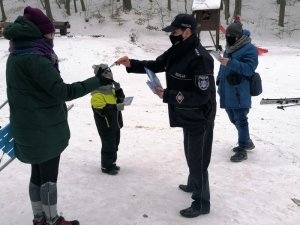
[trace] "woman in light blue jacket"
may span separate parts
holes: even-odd
[[[238,132],[238,146],[233,148],[235,154],[229,159],[234,162],[239,162],[247,159],[247,150],[254,149],[254,145],[250,137],[249,133],[248,120],[247,116],[251,107],[250,83],[249,79],[254,72],[258,64],[258,52],[255,46],[251,43],[250,32],[242,29],[242,24],[239,22],[233,22],[226,30],[226,43],[227,41],[226,49],[223,56],[219,60],[221,64],[217,78],[218,93],[220,96],[220,107],[225,109],[228,115],[230,120],[235,126]]]

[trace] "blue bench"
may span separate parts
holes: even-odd
[[[14,148],[14,141],[11,135],[10,128],[10,124],[7,124],[6,126],[0,129],[0,154],[2,150],[2,154],[0,158],[0,171],[1,171],[17,157],[15,157]],[[1,162],[5,154],[6,155],[10,158],[3,164],[2,166],[1,163]],[[68,112],[74,105],[72,104],[67,108]],[[0,108],[1,109],[7,102],[7,101],[1,105]]]
[[[0,171],[2,170],[10,163],[15,159],[14,148],[14,142],[10,132],[10,124],[7,124],[6,126],[0,129],[0,151],[2,151],[2,155],[0,159]],[[2,165],[1,166],[1,162],[3,158],[4,154],[5,154],[10,158]]]

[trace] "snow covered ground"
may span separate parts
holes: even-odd
[[[182,218],[177,211],[189,206],[191,202],[190,194],[184,193],[178,189],[178,184],[186,182],[188,171],[183,152],[183,137],[181,129],[169,127],[167,107],[146,85],[146,75],[134,74],[127,74],[123,67],[112,67],[115,79],[119,81],[126,95],[135,97],[132,104],[123,111],[124,127],[121,132],[121,140],[118,163],[122,168],[118,176],[103,175],[100,170],[100,153],[101,143],[94,123],[88,95],[68,103],[74,105],[69,114],[71,133],[70,145],[62,155],[61,160],[58,187],[58,208],[67,219],[77,219],[84,225],[205,225],[297,225],[300,220],[300,209],[290,198],[300,198],[300,137],[300,106],[291,107],[284,110],[277,109],[275,105],[259,105],[261,98],[300,97],[300,51],[299,34],[281,38],[271,34],[274,30],[266,30],[266,36],[261,33],[263,27],[258,27],[252,35],[254,43],[270,51],[259,57],[259,66],[257,70],[262,75],[264,92],[258,97],[253,98],[253,107],[249,115],[250,132],[256,148],[248,154],[248,160],[241,163],[232,163],[229,159],[232,154],[231,150],[236,144],[236,131],[230,123],[224,110],[218,108],[215,126],[212,160],[209,169],[211,193],[211,214],[191,219]],[[157,31],[137,31],[139,38],[135,44],[129,41],[130,26],[125,25],[119,28],[116,23],[88,27],[86,33],[105,30],[105,37],[95,38],[89,36],[77,35],[71,38],[63,37],[55,37],[55,50],[59,57],[61,73],[64,80],[69,83],[85,79],[93,75],[92,65],[100,63],[110,64],[120,56],[127,55],[131,58],[146,59],[153,59],[170,46],[167,34]],[[31,167],[16,160],[0,173],[0,224],[11,225],[18,224],[31,225],[32,215],[28,194],[28,184]],[[5,65],[8,54],[8,41],[0,38],[0,104],[6,100]],[[9,119],[8,106],[0,110],[0,125],[5,125]],[[215,76],[218,71],[219,63],[215,61]],[[165,87],[164,74],[158,75]],[[220,42],[224,47],[224,38]]]

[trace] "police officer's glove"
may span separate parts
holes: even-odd
[[[121,89],[120,85],[121,84],[115,81],[113,83],[116,91],[117,91]]]
[[[118,103],[117,105],[116,103],[117,110],[120,111],[124,110],[124,108],[125,104],[123,103]]]
[[[232,85],[237,85],[241,83],[241,75],[240,75],[236,73],[232,73],[228,75],[227,74],[226,80],[227,78],[228,83]]]
[[[94,69],[94,73],[99,80],[101,84],[101,85],[105,85],[112,84],[113,83],[113,79],[106,78],[104,75],[105,72],[106,74],[106,70],[109,69],[108,65],[106,64],[102,64],[98,65],[94,65],[93,67]]]

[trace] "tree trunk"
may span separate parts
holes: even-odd
[[[285,12],[286,0],[280,0],[280,8],[279,17],[278,26],[284,27],[284,22]]]
[[[71,15],[70,8],[70,1],[72,0],[66,0],[65,5],[65,7],[67,15],[71,16],[69,15]]]
[[[44,10],[45,8],[45,4],[44,0],[40,0],[41,4],[43,8]]]
[[[47,17],[48,16],[53,22],[53,18],[50,4],[49,0],[44,0]]]
[[[168,0],[168,10],[171,11],[171,0]]]
[[[237,15],[241,16],[242,1],[243,0],[235,0],[235,8],[234,13],[234,17],[235,19]]]
[[[58,0],[56,0],[56,4],[57,4],[59,8],[61,8],[60,4]]]
[[[2,17],[1,21],[3,22],[6,21],[7,18],[5,13],[3,4],[3,0],[0,0],[0,4]]]
[[[130,11],[132,9],[132,5],[131,0],[123,0],[123,11]]]
[[[78,12],[77,7],[76,0],[73,0],[75,12],[76,14]]]
[[[230,15],[230,0],[223,0],[225,6],[224,7],[225,11],[224,11],[226,23],[228,26]]]
[[[86,9],[85,5],[84,0],[80,0],[82,9],[82,11],[86,11]]]

